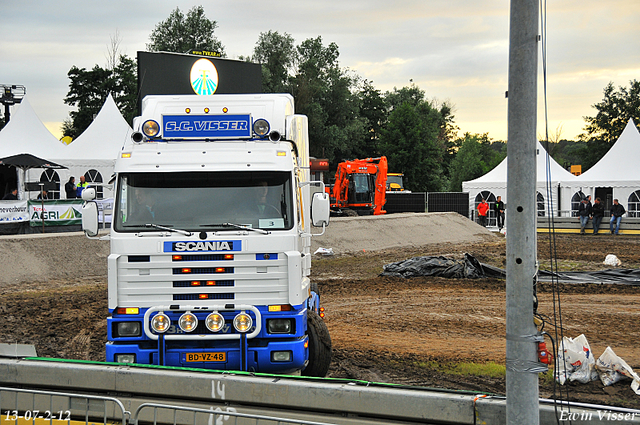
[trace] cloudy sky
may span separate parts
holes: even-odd
[[[134,58],[138,50],[144,50],[153,29],[178,6],[184,14],[195,5],[203,5],[207,18],[219,22],[215,34],[224,45],[229,59],[251,54],[260,33],[272,30],[292,35],[297,44],[308,38],[321,36],[325,45],[334,41],[340,48],[340,64],[374,83],[382,92],[409,85],[411,80],[426,92],[428,98],[451,102],[455,108],[455,120],[461,132],[488,133],[493,140],[505,140],[507,133],[507,103],[504,96],[508,82],[509,0],[401,0],[397,1],[357,0],[291,1],[287,0],[253,1],[246,0],[220,1],[111,0],[107,1],[47,0],[0,1],[0,84],[17,84],[26,86],[29,100],[39,117],[55,135],[59,136],[61,123],[72,109],[63,102],[69,83],[67,73],[72,66],[89,69],[96,65],[106,66],[106,50],[117,33],[120,39],[120,52]],[[611,81],[616,86],[629,86],[629,80],[640,78],[640,0],[564,0],[547,5],[547,95],[550,133],[554,136],[561,128],[561,137],[571,139],[581,132],[585,123],[583,116],[596,114],[592,106],[602,99],[603,88]],[[542,100],[540,96],[538,134],[544,134]]]

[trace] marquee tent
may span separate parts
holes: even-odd
[[[74,176],[77,184],[79,180],[79,176],[84,175],[88,182],[107,183],[114,171],[115,161],[121,150],[126,138],[130,137],[132,130],[120,112],[110,93],[100,111],[88,128],[77,138],[64,148],[64,158],[58,158],[58,162],[68,166],[70,170],[64,170],[60,174],[62,186],[67,182],[70,176]],[[105,198],[114,197],[109,186],[97,190]],[[32,178],[38,178],[35,174]]]
[[[558,212],[558,205],[562,211],[570,210],[570,201],[577,177],[572,174],[559,165],[555,160],[546,154],[546,150],[537,141],[536,162],[537,184],[536,182],[538,216],[544,216],[550,211]],[[492,208],[497,196],[502,196],[502,201],[508,204],[507,193],[507,173],[508,157],[486,174],[476,179],[462,183],[463,191],[469,193],[470,211],[474,211],[481,198],[485,198]],[[547,196],[547,173],[549,175],[551,194]]]
[[[576,191],[579,190],[593,198],[600,197],[605,204],[606,209],[610,206],[614,198],[624,205],[628,211],[630,216],[640,216],[640,167],[637,162],[640,157],[640,132],[631,118],[622,133],[616,142],[605,155],[592,167],[577,178],[575,182]]]
[[[9,122],[0,132],[0,157],[6,157],[25,153],[34,155],[50,161],[58,162],[63,154],[65,145],[54,137],[37,116],[30,104],[27,97],[24,97],[13,114]],[[20,199],[24,199],[24,173],[16,173],[15,169],[4,166],[1,171],[0,178],[2,182],[2,190],[7,191],[9,186],[18,187]],[[60,164],[67,166],[64,162]]]
[[[115,160],[123,145],[126,137],[133,131],[123,118],[110,94],[92,123],[78,138],[68,145],[57,140],[48,130],[36,115],[26,96],[13,114],[10,121],[0,132],[0,157],[10,156],[22,153],[28,153],[66,166],[69,169],[59,170],[31,169],[26,173],[26,180],[30,182],[45,181],[60,181],[60,198],[65,198],[64,187],[70,176],[74,176],[78,182],[79,176],[84,175],[89,182],[107,182],[113,173]],[[24,182],[21,175],[17,177],[22,200],[24,198]],[[113,196],[109,188],[103,188],[103,197],[108,198]],[[38,193],[32,193],[30,197],[35,197]]]

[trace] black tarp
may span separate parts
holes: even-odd
[[[391,276],[409,278],[423,276],[433,276],[449,278],[462,278],[473,279],[490,277],[506,279],[506,270],[479,262],[476,258],[469,254],[464,254],[464,259],[457,260],[441,256],[423,256],[384,265],[381,276]],[[542,282],[556,281],[562,283],[590,283],[640,285],[640,269],[609,269],[600,271],[584,272],[562,272],[554,273],[541,269],[538,274],[538,280]]]
[[[482,266],[472,255],[466,254],[463,260],[458,260],[452,259],[441,256],[430,256],[416,257],[398,262],[388,264],[383,266],[382,276],[392,276],[408,278],[422,276],[434,276],[450,278],[463,278],[474,279],[486,277]]]

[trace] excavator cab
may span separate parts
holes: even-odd
[[[348,193],[349,197],[348,202],[351,204],[369,204],[373,203],[373,197],[375,190],[375,185],[372,176],[369,174],[352,174],[349,176],[350,182],[350,189]]]

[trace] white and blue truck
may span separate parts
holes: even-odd
[[[83,229],[89,237],[109,238],[108,277],[108,337],[105,360],[113,362],[325,376],[331,359],[331,340],[324,321],[317,286],[310,281],[312,227],[325,229],[329,221],[329,200],[322,183],[309,181],[309,146],[307,118],[294,113],[294,100],[289,94],[242,94],[205,96],[189,95],[156,95],[144,97],[140,117],[135,118],[132,136],[125,142],[115,164],[114,189],[115,196],[110,234],[99,235],[95,189],[84,190]],[[311,185],[322,188],[312,194]]]

